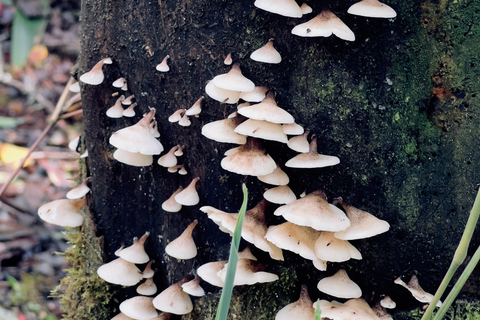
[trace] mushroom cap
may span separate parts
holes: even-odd
[[[310,143],[309,147],[309,151],[306,153],[302,153],[294,157],[286,162],[284,166],[295,168],[319,168],[323,167],[332,166],[340,163],[340,159],[336,156],[322,155],[317,152],[317,138],[313,137]]]
[[[276,169],[276,163],[266,151],[257,139],[249,137],[246,143],[238,148],[235,153],[229,155],[221,160],[221,167],[225,170],[243,175],[248,175],[257,176],[270,174]]]
[[[155,294],[157,291],[157,287],[153,281],[153,278],[151,277],[149,278],[147,278],[146,281],[139,285],[136,290],[138,294],[149,296]]]
[[[224,74],[218,75],[212,79],[213,84],[217,87],[226,90],[242,92],[246,92],[253,91],[255,87],[254,83],[243,75],[241,71],[240,66],[238,63],[233,64],[231,69],[228,73]]]
[[[197,273],[199,277],[200,277],[205,281],[211,284],[212,285],[219,287],[223,287],[224,286],[224,282],[217,274],[225,265],[228,262],[225,260],[221,261],[210,262],[205,264],[204,264],[197,269]]]
[[[312,12],[313,12],[313,10],[308,4],[304,3],[302,3],[302,5],[300,7],[302,11],[302,13],[303,15],[308,14]]]
[[[308,227],[299,226],[289,222],[286,222],[279,225],[267,227],[269,228],[265,236],[266,239],[282,249],[288,250],[298,254],[302,257],[309,260],[317,260],[314,249],[315,242],[322,232]]]
[[[340,269],[332,276],[323,278],[318,282],[317,286],[318,290],[325,293],[335,297],[348,299],[353,298],[358,298],[362,296],[362,292],[359,286],[354,282],[350,279],[347,273],[344,269]]]
[[[162,61],[161,63],[156,66],[156,70],[162,72],[168,72],[170,69],[168,65],[168,59],[171,57],[168,55],[166,55]]]
[[[101,60],[89,71],[80,76],[79,80],[84,83],[92,85],[98,85],[102,83],[104,79],[104,75],[102,69],[103,64],[111,64],[111,59],[107,58]]]
[[[182,284],[182,290],[192,296],[201,296],[205,295],[205,293],[204,289],[200,286],[200,282],[201,278],[197,276],[197,277],[190,281],[186,282]]]
[[[193,310],[193,305],[191,300],[188,294],[182,290],[182,284],[186,282],[185,279],[170,286],[164,290],[158,295],[153,299],[153,304],[155,308],[161,311],[179,315],[188,314]]]
[[[86,178],[83,182],[76,187],[72,189],[66,194],[66,198],[69,199],[79,199],[83,197],[89,192],[90,192],[90,188],[88,187],[88,183],[90,180],[90,178]]]
[[[275,101],[274,92],[269,92],[263,100],[259,103],[246,107],[240,109],[236,112],[248,118],[258,120],[264,120],[273,123],[284,124],[293,123],[294,119],[292,115],[283,109],[279,107]]]
[[[287,185],[289,182],[289,178],[287,174],[277,165],[277,168],[270,174],[261,176],[257,176],[258,179],[263,182],[268,184],[280,186],[278,185]]]
[[[377,0],[363,0],[354,4],[349,8],[347,12],[351,14],[356,15],[367,17],[380,18],[395,18],[397,14],[394,9],[387,5]]]
[[[236,117],[230,118],[216,121],[205,124],[202,128],[201,133],[206,137],[212,140],[224,143],[245,144],[247,140],[247,137],[238,133],[234,131],[238,124],[242,122],[243,118],[238,116]]]
[[[394,309],[396,306],[395,300],[394,302],[391,298],[392,297],[386,296],[384,298],[380,300],[380,304],[383,308]]]
[[[199,203],[200,199],[198,193],[195,188],[196,184],[200,179],[199,177],[195,177],[190,183],[187,187],[174,196],[175,201],[180,204],[186,206],[193,206]]]
[[[283,186],[278,186],[274,188],[268,189],[268,190],[264,192],[263,197],[270,202],[277,204],[287,204],[292,202],[296,200],[297,199],[295,195],[288,185],[281,185]]]
[[[266,11],[284,16],[296,18],[302,17],[302,11],[297,3],[293,0],[256,0],[254,4],[257,7]]]
[[[282,126],[283,132],[288,135],[299,135],[304,133],[304,128],[298,124],[294,122],[295,123],[283,124]]]
[[[233,131],[241,135],[248,136],[265,139],[266,140],[277,141],[283,143],[287,143],[288,141],[286,134],[284,133],[280,124],[273,123],[261,120],[247,119],[247,120],[238,125]]]
[[[204,96],[202,96],[188,109],[186,111],[186,115],[189,116],[196,115],[200,114],[202,110],[201,106],[204,99],[205,99]]]
[[[135,113],[134,109],[137,105],[136,101],[135,103],[130,104],[128,108],[124,110],[123,109],[122,115],[125,117],[134,117],[136,113]]]
[[[119,257],[132,263],[140,264],[147,263],[150,259],[144,248],[144,244],[149,235],[149,232],[146,232],[140,239],[134,238],[134,243],[130,246],[120,251],[118,255]]]
[[[119,314],[118,314],[109,320],[136,320],[120,312]]]
[[[275,320],[293,320],[291,319],[300,320],[310,320],[314,319],[315,309],[312,307],[313,303],[311,299],[308,294],[308,291],[306,285],[302,285],[299,299],[296,301],[287,305],[278,311],[275,317]]]
[[[124,301],[120,304],[119,308],[122,313],[128,316],[138,320],[149,320],[155,317],[159,314],[155,309],[152,302],[154,298],[139,296],[134,297]]]
[[[112,83],[112,86],[118,88],[122,88],[126,83],[126,79],[123,77],[121,77],[119,78]]]
[[[177,164],[177,159],[174,153],[179,147],[177,146],[175,146],[171,148],[169,152],[160,157],[157,162],[160,166],[166,167],[166,168],[174,166]]]
[[[224,62],[225,65],[231,65],[233,62],[232,58],[232,54],[231,53],[227,53],[229,54],[225,57]]]
[[[278,216],[281,215],[288,221],[301,226],[307,226],[317,230],[332,231],[334,232],[344,230],[350,226],[350,222],[343,211],[327,202],[325,194],[320,190],[311,193],[286,205],[277,208],[274,214]]]
[[[143,278],[150,278],[154,276],[154,270],[152,269],[152,265],[155,261],[154,260],[150,260],[142,273]],[[124,247],[120,248],[123,249],[123,248]]]
[[[267,232],[267,228],[265,220],[265,208],[269,202],[263,199],[253,208],[246,211],[242,229],[241,237],[248,242],[254,245],[258,248],[269,253],[272,259],[283,260],[283,255],[281,249],[265,239],[265,236]],[[232,235],[235,229],[238,217],[238,213],[227,213],[209,206],[204,206],[199,209],[206,213],[211,220],[219,226],[222,231]]]
[[[344,40],[351,41],[355,41],[355,36],[349,27],[345,24],[328,8],[324,8],[317,16],[310,20],[304,23],[298,25],[293,28],[291,32],[295,35],[303,37],[328,37],[333,34],[340,38]]]
[[[433,295],[427,292],[419,285],[419,281],[417,276],[414,273],[407,284],[400,277],[394,280],[394,283],[398,284],[408,289],[415,299],[416,299],[420,302],[426,303],[430,303],[433,299]],[[438,307],[442,306],[442,302],[439,300],[436,305]]]
[[[171,242],[165,247],[165,252],[169,255],[175,258],[180,259],[190,259],[194,258],[197,254],[197,248],[195,243],[192,237],[193,230],[198,223],[198,220],[194,220],[183,232],[181,235]]]
[[[114,159],[115,159],[120,162],[128,165],[135,166],[139,167],[152,165],[153,161],[153,156],[151,155],[147,155],[139,153],[134,153],[126,151],[121,149],[117,149],[113,154]]]
[[[186,112],[186,110],[184,109],[177,109],[173,114],[169,116],[168,121],[172,123],[180,121],[184,112]]]
[[[79,82],[76,82],[72,83],[69,87],[69,91],[75,93],[81,92],[80,91],[80,87]]]
[[[238,259],[235,276],[234,282],[234,286],[239,285],[252,285],[256,283],[263,283],[276,281],[280,278],[276,274],[260,271],[264,269],[264,266],[254,260],[246,259]],[[217,274],[219,278],[224,282],[226,277],[228,267],[228,263],[226,263],[224,267]]]
[[[240,93],[239,91],[227,90],[219,87],[214,84],[213,80],[209,82],[208,82],[205,88],[205,90],[208,96],[209,96],[213,99],[220,102],[230,104],[235,104],[238,102]]]
[[[339,262],[346,261],[352,258],[360,260],[362,259],[361,253],[352,245],[346,240],[342,240],[335,238],[333,232],[322,232],[316,241],[314,247],[316,256],[322,260],[334,262]]]
[[[183,206],[176,201],[175,200],[175,196],[183,190],[183,189],[184,188],[180,187],[170,196],[171,197],[162,203],[162,208],[164,211],[171,212],[177,212],[181,210],[182,207]]]
[[[324,300],[314,303],[314,308],[319,302],[321,311],[322,319],[323,317],[335,320],[339,319],[346,320],[380,320],[380,319],[364,299],[358,298],[348,300],[348,301],[343,304],[339,304],[338,302],[330,303]]]
[[[347,216],[352,224],[348,228],[342,231],[335,232],[334,236],[339,239],[348,240],[353,240],[366,238],[374,236],[388,231],[390,227],[389,223],[376,217],[365,211],[363,211],[345,203],[342,199],[339,199],[339,203],[341,204],[345,211]]]
[[[239,98],[245,101],[250,102],[260,102],[265,98],[267,91],[268,93],[269,88],[265,86],[255,86],[254,90],[249,92],[241,92],[239,96]]]
[[[309,152],[310,148],[310,145],[308,141],[308,136],[310,132],[309,129],[302,134],[298,136],[293,137],[288,140],[287,146],[291,149],[298,152],[305,153]]]
[[[85,203],[85,199],[59,199],[47,203],[39,207],[38,212],[39,217],[43,220],[49,223],[65,227],[77,227],[83,225],[83,216],[81,213],[81,209]]]
[[[255,61],[266,63],[276,64],[280,63],[282,59],[280,53],[274,48],[273,44],[273,40],[269,40],[265,45],[251,53],[250,58]]]
[[[125,98],[124,94],[123,96],[122,94],[116,101],[114,105],[108,109],[107,109],[106,113],[107,117],[114,118],[122,118],[124,110],[121,103]]]
[[[155,113],[153,108],[148,114],[143,117],[140,121],[133,125],[119,130],[113,133],[108,142],[115,147],[132,153],[139,153],[149,155],[159,154],[164,150],[162,144],[154,137],[150,131],[150,123],[153,118]]]
[[[138,283],[143,277],[141,271],[136,267],[134,263],[129,262],[121,258],[118,258],[108,263],[104,264],[97,269],[97,273],[99,277],[110,283],[126,286],[132,286]]]

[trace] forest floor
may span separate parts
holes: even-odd
[[[58,299],[51,297],[51,292],[59,283],[67,267],[61,254],[67,247],[61,228],[41,222],[37,214],[38,207],[51,200],[65,198],[65,193],[75,185],[78,172],[78,154],[68,148],[68,142],[81,133],[81,115],[58,121],[43,139],[31,155],[29,160],[0,198],[0,320],[32,320],[43,319],[52,320],[62,318]],[[28,151],[47,126],[61,94],[64,90],[80,49],[78,37],[79,29],[78,17],[79,3],[53,0],[46,14],[39,11],[40,1],[18,2],[11,4],[0,3],[0,186],[6,183]],[[14,68],[10,52],[13,45],[15,16],[18,9],[30,17],[38,18],[37,13],[46,23],[45,32],[41,32],[29,54],[25,66]],[[71,111],[79,106],[68,102],[63,108]]]

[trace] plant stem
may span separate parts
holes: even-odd
[[[480,245],[476,251],[472,258],[469,262],[459,278],[450,292],[446,298],[442,306],[439,310],[434,316],[433,320],[438,320],[442,319],[445,315],[448,309],[451,305],[457,296],[467,280],[480,260]]]
[[[237,221],[234,233],[231,244],[226,277],[215,319],[218,320],[226,320],[228,313],[233,289],[236,270],[238,259],[238,251],[241,238],[241,233],[242,227],[247,205],[248,196],[248,192],[245,184],[242,184],[243,196],[243,202],[241,208],[239,212]]]
[[[463,233],[462,237],[456,250],[450,266],[445,276],[436,292],[434,297],[422,318],[422,320],[430,320],[433,314],[433,310],[443,294],[456,271],[466,258],[468,248],[477,222],[480,215],[480,189],[479,189],[473,206]],[[438,313],[442,312],[444,315],[447,308],[444,303],[439,309]],[[435,317],[435,319],[441,319],[436,317]]]

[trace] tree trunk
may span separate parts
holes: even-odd
[[[384,294],[392,296],[401,309],[415,307],[415,301],[406,290],[393,284],[395,277],[417,273],[423,288],[433,293],[447,269],[472,205],[480,177],[478,138],[480,123],[478,115],[480,65],[478,61],[479,27],[473,23],[479,18],[479,2],[427,2],[393,0],[388,3],[398,14],[397,19],[376,19],[350,15],[345,12],[354,1],[308,1],[314,12],[299,19],[284,17],[255,8],[252,1],[197,0],[189,1],[83,0],[82,5],[82,51],[75,75],[80,76],[103,58],[112,57],[113,65],[104,65],[105,81],[97,86],[82,84],[82,91],[88,171],[92,178],[92,200],[90,208],[97,236],[103,237],[106,262],[115,259],[113,251],[150,231],[146,247],[158,270],[155,279],[160,290],[195,272],[197,267],[207,262],[227,259],[230,240],[198,207],[208,205],[227,212],[237,212],[241,204],[241,183],[245,182],[249,190],[249,209],[261,200],[265,186],[255,177],[244,177],[224,170],[219,166],[224,152],[234,146],[211,141],[200,134],[202,125],[224,118],[236,109],[235,105],[221,104],[205,95],[205,85],[212,78],[229,70],[223,61],[229,52],[241,66],[242,72],[258,86],[267,86],[275,92],[278,105],[292,114],[296,121],[318,137],[319,153],[338,156],[341,160],[340,165],[318,169],[286,169],[284,163],[297,154],[285,145],[275,142],[264,142],[264,146],[290,177],[290,186],[297,196],[304,191],[324,190],[330,202],[336,197],[391,223],[387,233],[368,239],[352,241],[362,254],[363,259],[329,264],[326,272],[318,271],[308,262],[292,253],[284,252],[285,262],[272,260],[260,250],[252,249],[269,271],[280,275],[279,282],[235,289],[232,313],[241,318],[272,319],[278,309],[298,298],[301,283],[307,283],[312,300],[328,298],[315,288],[318,280],[344,267],[362,289],[364,297],[372,301]],[[145,167],[128,166],[113,159],[114,147],[107,143],[113,132],[139,121],[148,108],[155,108],[162,143],[166,152],[176,145],[186,146],[181,161],[189,172],[186,176],[169,173],[157,164]],[[355,42],[344,41],[334,36],[326,38],[303,38],[290,34],[293,27],[314,17],[325,6],[329,6],[356,34]],[[128,94],[133,94],[138,104],[135,118],[110,119],[104,113],[116,100],[111,82],[124,76],[128,83]],[[195,218],[200,222],[193,234],[200,252],[194,260],[179,261],[165,254],[165,245],[178,236]],[[174,213],[162,211],[161,204],[180,186],[186,187],[194,177],[199,177],[200,204]],[[190,318],[213,319],[219,295],[219,289],[205,284],[209,296],[194,300],[195,308]],[[166,120],[176,109],[190,107],[203,94],[206,98],[199,118],[191,117],[192,126],[184,127]],[[271,39],[284,60],[277,65],[259,63],[249,59],[249,54]],[[277,205],[270,205],[267,212],[267,224],[280,224],[283,219],[272,214]],[[162,74],[154,69],[167,54],[171,71]],[[115,290],[118,301],[133,295],[132,290]],[[478,276],[467,288],[478,297]],[[471,246],[480,245],[478,235]]]

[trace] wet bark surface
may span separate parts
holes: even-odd
[[[453,4],[393,0],[390,4],[398,13],[397,19],[369,19],[346,14],[350,4],[339,1],[310,3],[315,12],[300,19],[287,18],[254,8],[253,1],[99,1],[83,0],[82,5],[83,37],[77,75],[84,73],[102,58],[111,57],[114,64],[104,66],[106,80],[99,86],[82,85],[86,148],[89,152],[88,169],[92,177],[93,202],[91,208],[98,235],[104,237],[105,258],[112,261],[114,251],[147,231],[151,234],[146,247],[158,270],[156,283],[161,289],[180,280],[205,262],[227,259],[230,237],[222,232],[198,209],[202,205],[209,205],[228,212],[236,212],[240,206],[242,181],[249,187],[249,209],[259,201],[266,186],[253,177],[243,177],[224,170],[219,166],[224,152],[234,146],[211,141],[200,134],[202,125],[225,118],[236,107],[206,98],[200,118],[191,117],[190,128],[169,123],[167,119],[176,109],[190,107],[204,92],[206,81],[229,70],[223,63],[225,56],[232,51],[234,61],[240,63],[244,75],[259,85],[267,86],[276,92],[277,104],[295,116],[296,121],[318,137],[320,153],[338,156],[342,162],[337,166],[319,169],[287,169],[282,165],[297,153],[276,142],[264,142],[266,149],[290,176],[290,186],[296,194],[324,189],[330,201],[336,197],[391,223],[390,231],[380,236],[351,242],[362,252],[363,260],[329,264],[327,272],[321,272],[292,253],[285,252],[285,262],[274,261],[261,251],[253,249],[269,270],[289,270],[296,283],[308,282],[312,298],[326,298],[314,288],[319,279],[343,267],[362,288],[366,297],[389,293],[403,309],[416,305],[412,297],[402,288],[393,284],[395,277],[417,273],[424,288],[433,293],[447,268],[474,199],[480,177],[478,161],[478,81],[472,80],[480,74],[474,52],[478,42],[478,26],[471,25],[470,18],[478,17],[478,4],[461,2]],[[178,144],[186,146],[180,161],[190,172],[185,176],[171,173],[157,165],[139,168],[121,164],[112,158],[113,148],[107,141],[113,132],[137,122],[150,106],[156,109],[161,141],[166,151]],[[349,42],[336,38],[301,38],[291,34],[292,27],[311,18],[326,4],[356,33],[356,41]],[[135,118],[109,119],[104,113],[116,100],[111,82],[122,76],[127,79],[130,94],[134,94],[138,104]],[[194,260],[180,262],[164,254],[164,246],[179,235],[195,218],[200,221],[193,234],[200,253]],[[201,177],[197,187],[201,200],[198,206],[184,208],[178,213],[167,213],[160,206],[180,186],[186,187],[194,177]],[[261,64],[248,59],[249,54],[271,38],[283,59],[280,65]],[[170,72],[162,73],[154,69],[168,53]],[[271,205],[267,212],[267,223],[278,224],[284,220],[271,214],[278,205]],[[476,283],[471,282],[468,292],[476,293]],[[480,242],[477,235],[472,244],[476,247]],[[206,286],[213,293],[218,289]]]

